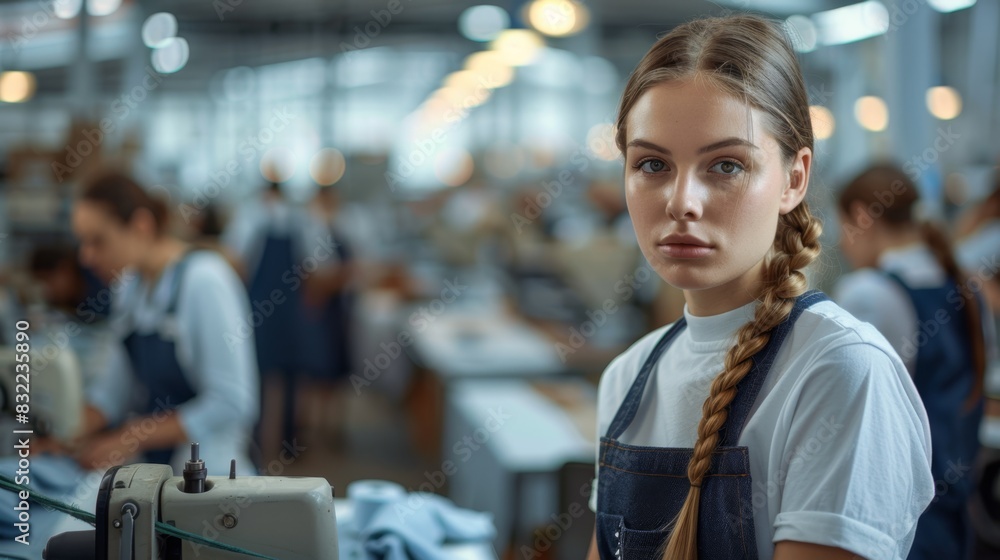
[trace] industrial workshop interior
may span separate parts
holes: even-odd
[[[171,0],[0,0],[0,560],[202,560],[697,560],[1000,560],[1000,0]]]

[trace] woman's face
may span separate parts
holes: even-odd
[[[78,201],[74,206],[72,214],[72,225],[74,232],[80,243],[80,261],[105,281],[109,281],[125,267],[136,264],[144,251],[139,236],[127,225],[121,223],[101,205],[85,201]]]
[[[811,153],[804,147],[788,165],[775,138],[765,129],[765,115],[718,88],[708,79],[697,77],[661,84],[648,89],[635,103],[626,120],[625,182],[627,204],[643,254],[666,282],[685,291],[692,314],[712,314],[737,307],[756,298],[761,264],[775,238],[779,216],[794,209],[805,196]]]

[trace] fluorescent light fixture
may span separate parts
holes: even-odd
[[[835,45],[849,43],[884,34],[889,28],[889,14],[884,4],[875,0],[868,1],[814,14],[812,20],[817,30],[819,42],[824,45]]]

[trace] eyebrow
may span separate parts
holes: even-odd
[[[702,154],[711,152],[722,148],[734,146],[740,146],[749,148],[753,150],[758,148],[749,141],[735,137],[731,137],[700,148],[697,153]],[[641,139],[636,139],[629,142],[625,147],[641,147],[653,150],[668,155],[672,154],[669,150],[649,141]]]

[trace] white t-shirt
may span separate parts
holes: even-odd
[[[862,321],[872,324],[888,341],[903,360],[909,372],[914,374],[916,363],[916,353],[913,345],[918,331],[917,315],[909,294],[894,280],[886,276],[885,271],[899,275],[912,289],[941,287],[947,280],[947,275],[930,250],[924,244],[915,244],[904,247],[886,251],[880,256],[877,269],[863,268],[845,275],[837,282],[831,297],[846,310]]]
[[[759,559],[772,558],[775,541],[792,540],[842,548],[869,559],[905,558],[912,543],[917,519],[935,495],[930,468],[930,433],[926,414],[906,369],[887,341],[872,327],[859,321],[832,302],[819,302],[803,312],[783,343],[738,443],[749,448],[753,493],[753,511]],[[620,439],[623,443],[644,446],[692,448],[712,379],[722,370],[724,358],[738,329],[752,317],[756,302],[712,317],[694,317],[684,308],[688,324],[661,356],[647,386],[635,420]],[[604,436],[638,372],[669,325],[647,334],[608,366],[599,384],[598,433]],[[590,507],[596,511],[597,480]]]
[[[903,361],[912,376],[915,372],[918,346],[919,323],[912,301],[907,291],[894,280],[886,276],[885,272],[892,272],[904,280],[913,289],[941,287],[948,280],[946,272],[926,245],[919,243],[886,251],[879,258],[878,269],[864,268],[843,276],[834,289],[832,299],[857,318],[874,326],[888,341]],[[983,326],[986,344],[987,363],[997,361],[996,335],[991,316],[983,316]]]
[[[249,439],[259,411],[259,383],[252,327],[252,316],[246,293],[236,274],[221,256],[211,251],[198,251],[188,256],[182,285],[178,296],[175,322],[165,320],[177,269],[176,262],[167,267],[153,287],[131,270],[122,276],[121,284],[112,284],[113,300],[112,330],[122,339],[134,330],[143,333],[159,332],[175,341],[176,357],[196,395],[175,409],[189,439],[200,443],[201,454],[211,475],[227,475],[231,459],[236,459],[239,472],[253,474],[253,466],[247,454]],[[108,366],[107,372],[88,393],[88,398],[113,424],[122,420],[132,411],[137,392],[136,382],[126,352],[119,352]],[[187,444],[177,447],[172,460],[175,473],[179,473],[189,452]]]

